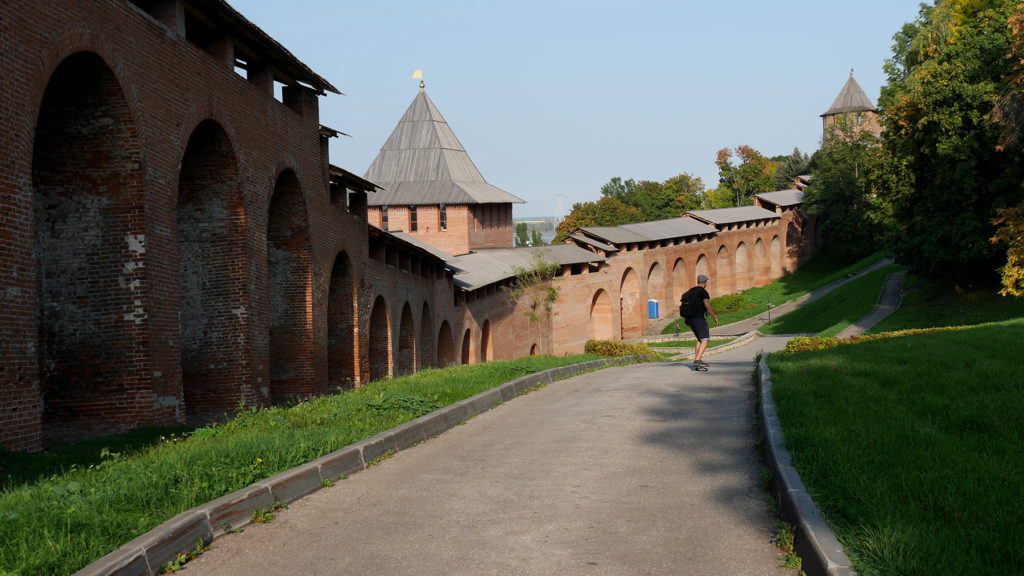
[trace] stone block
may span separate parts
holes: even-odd
[[[436,436],[460,424],[470,417],[470,414],[467,406],[463,401],[426,416],[422,419],[422,424],[425,436],[429,438]]]
[[[848,557],[808,494],[802,492],[794,494],[794,501],[799,520],[795,523],[796,531],[793,551],[803,559],[803,569],[809,574],[827,574],[838,568],[852,566]]]
[[[319,467],[321,480],[337,481],[342,475],[348,476],[363,469],[364,465],[362,454],[359,448],[350,446],[331,453],[314,461],[313,464]]]
[[[426,440],[423,427],[421,422],[415,420],[393,428],[389,432],[393,439],[396,450],[402,450],[410,448]]]
[[[500,393],[497,389],[493,389],[478,394],[468,399],[468,409],[470,414],[474,416],[486,412],[496,406],[501,402],[501,397]]]
[[[223,534],[226,528],[238,528],[251,522],[253,511],[261,509],[270,509],[273,504],[273,496],[271,492],[266,486],[254,485],[244,489],[228,494],[197,508],[207,514],[214,536],[219,536]]]
[[[257,484],[269,488],[276,501],[285,505],[289,504],[320,489],[322,484],[319,467],[312,464],[307,464],[302,466],[280,473]]]
[[[155,574],[168,563],[176,559],[177,555],[187,553],[196,549],[201,540],[204,546],[209,544],[213,539],[212,529],[205,513],[194,509],[181,514],[157,527],[135,540],[145,552],[146,558],[151,570]]]

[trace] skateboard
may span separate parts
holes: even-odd
[[[695,365],[691,365],[694,370],[697,371],[708,371],[708,367],[706,366]]]

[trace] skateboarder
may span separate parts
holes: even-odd
[[[719,322],[718,317],[710,302],[710,295],[706,289],[708,277],[702,273],[697,279],[697,285],[684,294],[682,300],[684,300],[689,296],[695,301],[690,311],[684,311],[685,305],[681,305],[681,314],[685,313],[684,318],[687,324],[691,329],[697,340],[693,364],[698,370],[707,368],[707,364],[701,359],[708,346],[711,334],[704,314],[710,314],[714,319],[717,326]]]

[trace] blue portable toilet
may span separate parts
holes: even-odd
[[[649,319],[656,319],[660,317],[659,310],[659,301],[652,299],[648,301]]]

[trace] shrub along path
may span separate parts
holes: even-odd
[[[564,380],[522,396],[418,446],[296,502],[270,522],[215,540],[212,549],[187,565],[188,574],[454,574],[720,574],[740,575],[793,574],[780,566],[778,549],[770,542],[774,524],[759,484],[760,470],[752,436],[753,393],[751,374],[756,349],[780,350],[785,338],[758,338],[753,345],[716,355],[709,372],[695,372],[680,363],[654,363],[604,369]]]

